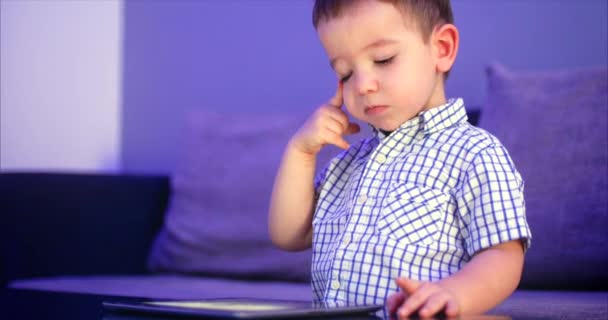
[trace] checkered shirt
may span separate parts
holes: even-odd
[[[333,159],[315,180],[317,201],[313,221],[313,246],[312,285],[315,304],[327,307],[368,304],[383,304],[390,293],[398,291],[394,280],[398,277],[434,281],[450,276],[462,268],[477,251],[511,240],[521,239],[526,250],[530,243],[531,233],[526,222],[522,180],[506,150],[494,136],[469,124],[462,99],[452,99],[446,104],[421,113],[387,136],[374,129],[374,136],[354,145]]]

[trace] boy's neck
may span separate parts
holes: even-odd
[[[445,82],[443,73],[439,73],[441,74],[437,74],[437,81],[433,90],[433,94],[429,98],[427,105],[421,112],[423,112],[443,105],[447,103],[445,92],[444,83]]]
[[[389,136],[393,131],[394,133],[394,130],[388,131],[381,129],[377,129],[386,136]]]

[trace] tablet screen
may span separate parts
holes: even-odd
[[[254,302],[240,301],[235,301],[156,301],[144,302],[144,303],[157,306],[164,306],[182,308],[207,309],[229,311],[268,311],[289,309],[291,306],[283,304],[263,302]]]

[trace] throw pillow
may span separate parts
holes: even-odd
[[[251,279],[310,281],[311,250],[297,253],[284,252],[273,246],[268,236],[267,219],[270,197],[275,175],[286,144],[291,136],[302,124],[306,116],[282,114],[219,114],[196,112],[188,116],[187,137],[182,158],[171,178],[172,191],[168,212],[163,226],[154,243],[149,255],[148,266],[151,271],[198,274]],[[318,168],[324,165],[340,150],[330,147],[323,150],[318,159]]]
[[[482,110],[479,126],[496,135],[508,149],[525,182],[525,195],[528,221],[532,231],[532,246],[526,255],[524,270],[521,287],[543,289],[562,288],[581,289],[608,288],[608,186],[608,70],[605,66],[582,69],[516,72],[497,64],[487,67],[488,82],[487,103]]]

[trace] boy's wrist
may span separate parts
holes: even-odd
[[[287,146],[287,153],[291,155],[291,156],[301,160],[307,163],[311,163],[314,167],[316,160],[317,153],[312,152],[308,151],[304,148],[296,141],[292,138],[289,142]]]

